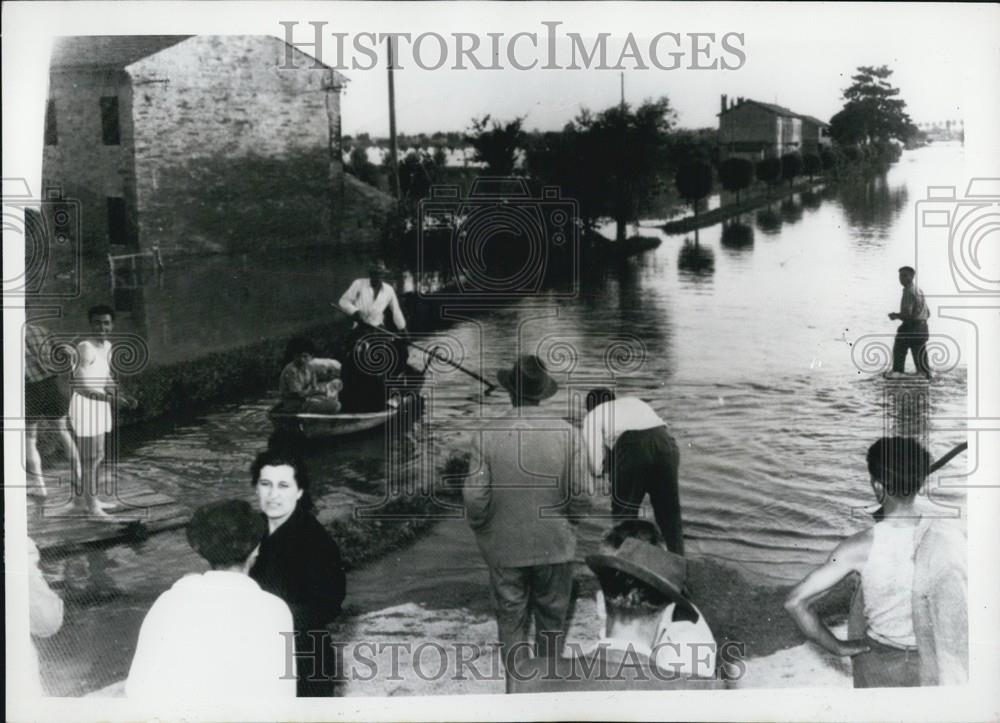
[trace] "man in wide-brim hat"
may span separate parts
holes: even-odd
[[[511,369],[502,369],[498,371],[497,376],[500,385],[509,392],[513,398],[518,398],[528,403],[537,403],[554,395],[558,388],[556,381],[549,375],[543,362],[536,355],[523,355],[515,363]]]
[[[629,520],[619,524],[606,535],[600,552],[586,556],[586,563],[598,579],[601,589],[597,596],[598,613],[604,620],[603,635],[593,650],[584,655],[552,661],[533,659],[521,665],[514,673],[513,692],[545,692],[599,690],[655,690],[723,687],[715,674],[716,646],[712,633],[700,612],[684,593],[687,565],[685,558],[669,552],[655,526],[646,521]]]
[[[509,369],[498,372],[498,381],[510,393],[511,409],[500,418],[489,420],[473,438],[473,456],[462,493],[467,517],[489,570],[504,666],[509,671],[516,661],[530,658],[529,630],[534,619],[537,654],[547,657],[559,656],[559,644],[552,644],[565,635],[571,598],[576,540],[574,525],[586,510],[587,500],[583,496],[581,452],[577,431],[558,415],[544,412],[538,404],[556,393],[557,385],[538,356],[524,355]]]

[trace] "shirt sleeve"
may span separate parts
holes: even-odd
[[[323,530],[317,530],[312,534],[314,551],[304,563],[303,578],[300,582],[301,599],[289,603],[295,623],[296,630],[313,629],[317,626],[324,626],[335,619],[340,613],[346,593],[346,580],[339,548],[334,540]]]
[[[160,620],[160,598],[152,606],[144,619],[139,632],[136,648],[125,685],[125,693],[128,698],[140,698],[157,695],[163,686],[156,684],[160,677],[157,668],[157,659],[159,655],[157,647],[164,634]]]
[[[342,310],[349,314],[353,314],[358,311],[357,305],[359,300],[360,286],[359,282],[364,280],[354,280],[341,297],[339,301],[339,305]]]
[[[593,476],[598,477],[602,475],[605,456],[604,442],[605,432],[605,405],[600,405],[587,414],[583,422],[583,444],[586,449],[586,453],[589,460],[590,471]]]
[[[588,473],[587,463],[582,434],[571,426],[570,430],[569,471],[568,487],[569,497],[569,518],[571,522],[577,522],[584,517],[589,510],[591,498],[591,477]]]
[[[464,504],[470,527],[477,529],[486,525],[492,515],[492,498],[491,479],[488,456],[484,452],[484,432],[480,432],[473,440],[473,449],[469,465],[469,476],[465,479],[462,492]]]
[[[301,382],[300,375],[296,373],[296,370],[290,362],[282,372],[279,383],[279,393],[282,398],[291,399],[301,399],[306,397],[308,389]]]
[[[389,290],[389,302],[393,317],[393,321],[398,331],[402,331],[406,329],[406,321],[404,316],[395,291],[392,287],[387,285]]]
[[[291,611],[284,602],[276,599],[274,617],[274,635],[267,640],[266,651],[262,651],[262,660],[273,661],[275,667],[272,675],[267,679],[273,682],[266,696],[260,697],[275,698],[293,698],[297,696],[296,665],[295,655],[288,655],[288,647],[290,643],[287,636],[294,631],[294,624]]]

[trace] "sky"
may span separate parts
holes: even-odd
[[[642,50],[657,33],[676,32],[686,41],[690,33],[742,34],[745,61],[736,69],[625,70],[625,97],[630,104],[667,94],[683,127],[716,127],[721,93],[772,102],[827,120],[843,105],[842,93],[857,66],[886,64],[895,70],[893,79],[916,122],[962,118],[967,76],[982,72],[982,50],[997,47],[1000,14],[995,6],[921,5],[729,4],[609,4],[555,6],[538,9],[524,5],[450,5],[428,12],[412,9],[376,20],[323,14],[321,5],[304,14],[284,12],[296,42],[314,40],[309,21],[328,22],[323,49],[327,62],[336,62],[333,31],[352,33],[364,29],[385,32],[476,32],[488,44],[486,33],[536,32],[545,46],[543,21],[560,22],[557,33],[578,32],[589,48],[598,32],[610,32],[609,48],[632,33]],[[397,129],[410,133],[467,129],[471,118],[489,113],[501,120],[524,115],[526,128],[558,129],[585,107],[597,110],[619,102],[620,74],[618,70],[518,70],[509,66],[501,70],[449,69],[421,70],[404,51],[399,54],[405,67],[396,72]],[[384,52],[374,70],[344,70],[350,81],[343,102],[343,133],[388,134],[387,87]],[[438,53],[434,41],[421,44],[424,65],[434,64]],[[534,56],[525,40],[518,44],[525,56]],[[346,40],[345,63],[349,65],[351,35]],[[561,42],[558,52],[569,53],[570,40]],[[448,60],[456,56],[452,41]],[[669,51],[669,38],[659,47]],[[544,62],[545,51],[533,54]]]

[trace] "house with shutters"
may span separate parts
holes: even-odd
[[[274,36],[76,36],[56,38],[51,58],[44,135],[43,186],[80,203],[80,248],[93,254],[141,252],[157,247],[162,254],[241,253],[292,246],[375,240],[392,199],[344,174],[340,139],[341,94],[347,78]]]

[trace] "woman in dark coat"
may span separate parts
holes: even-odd
[[[336,543],[313,515],[307,471],[301,459],[292,452],[279,449],[269,449],[257,456],[252,467],[252,477],[260,505],[268,524],[268,532],[261,542],[257,556],[249,574],[263,589],[283,599],[292,611],[295,630],[295,647],[299,697],[333,696],[337,667],[327,626],[339,615],[346,590],[346,582],[339,549]]]

